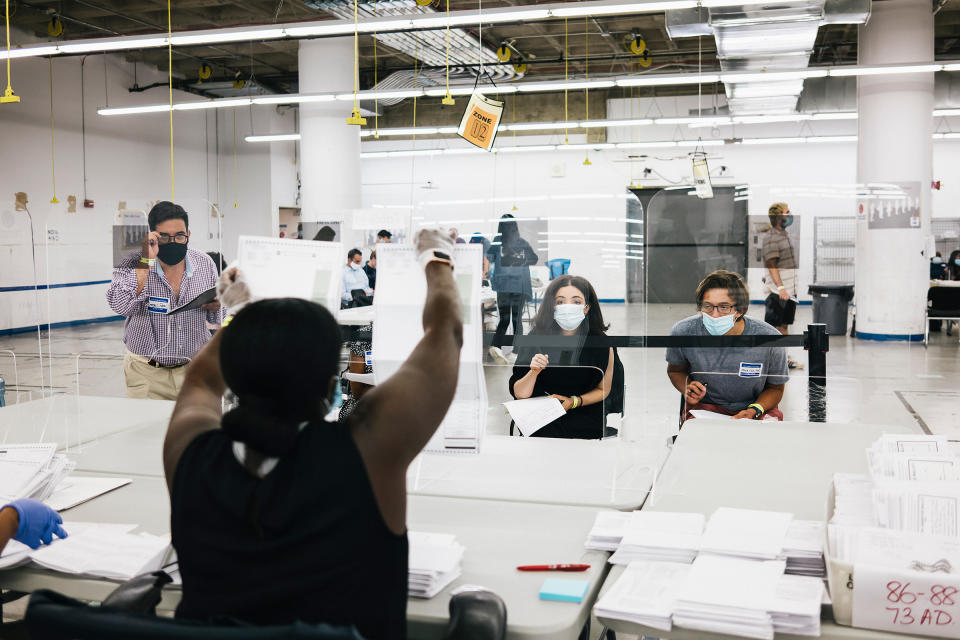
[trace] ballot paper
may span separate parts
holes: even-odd
[[[791,513],[737,509],[722,507],[715,511],[708,522],[701,541],[701,550],[705,552],[759,559],[775,559],[781,555],[788,530],[793,517]]]
[[[454,279],[458,291],[463,322],[463,345],[461,349],[458,383],[454,399],[444,419],[423,451],[434,453],[477,453],[486,427],[487,409],[487,391],[482,366],[482,328],[479,297],[480,293],[482,245],[456,245],[454,252]],[[426,278],[415,249],[412,245],[385,244],[378,246],[378,268],[372,339],[373,370],[377,384],[381,384],[397,372],[423,336],[422,316],[426,292]]]
[[[960,481],[883,481],[875,483],[873,493],[874,507],[878,522],[881,527],[935,535],[960,536]]]
[[[890,480],[918,480],[923,481],[960,480],[960,459],[948,452],[919,453],[913,452],[899,452],[891,453],[870,449],[868,455],[870,474],[875,481]]]
[[[786,563],[785,574],[798,575],[822,578],[826,576],[826,570],[823,551],[823,542],[825,535],[825,524],[820,521],[793,520],[787,530],[780,559],[785,559]]]
[[[949,453],[949,448],[946,436],[936,435],[902,434],[884,434],[871,446],[871,450],[893,453],[922,453],[926,454],[937,453]]]
[[[51,508],[57,511],[63,511],[79,505],[99,496],[131,483],[131,479],[118,477],[102,477],[70,476],[62,481],[48,498],[43,501]]]
[[[62,526],[67,533],[68,537],[75,536],[96,535],[103,532],[111,534],[121,534],[128,533],[137,527],[133,524],[106,524],[65,521]],[[15,540],[10,540],[4,548],[0,557],[0,569],[4,569],[22,565],[31,562],[32,554],[38,552],[26,545]],[[50,546],[59,544],[63,541],[55,536]]]
[[[704,515],[697,513],[644,511],[632,513],[617,551],[609,560],[613,564],[627,564],[639,560],[684,563],[688,564],[693,561],[699,551],[705,520]]]
[[[240,236],[239,241],[237,266],[242,270],[254,300],[270,298],[295,297],[313,301],[324,306],[335,315],[339,309],[343,269],[345,265],[345,251],[340,243],[253,236]]]
[[[870,477],[860,474],[836,473],[833,479],[835,498],[834,514],[830,523],[844,525],[875,526],[877,522],[877,517],[874,510],[873,495],[873,483]]]
[[[560,401],[552,397],[544,396],[510,401],[503,403],[522,435],[531,436],[544,427],[562,416],[566,413]]]
[[[599,511],[585,543],[585,548],[594,550],[609,551],[616,551],[630,521],[634,514],[640,512]]]
[[[773,620],[768,610],[773,603],[773,597],[785,567],[783,561],[758,561],[741,558],[708,554],[701,554],[694,561],[685,581],[679,591],[674,607],[673,622],[676,626],[707,632],[722,633],[766,640],[772,640],[774,633]]]
[[[594,614],[598,617],[623,620],[664,631],[671,630],[671,620],[676,599],[691,569],[691,565],[666,562],[637,561],[630,563],[611,589],[598,600],[594,607]]]
[[[410,596],[424,598],[434,597],[461,574],[461,563],[465,548],[457,542],[455,536],[451,534],[417,532],[409,531],[408,536],[409,553],[408,568],[408,591]]]
[[[92,527],[81,532],[68,532],[68,537],[41,548],[30,554],[31,561],[42,567],[64,573],[120,580],[128,580],[140,574],[159,570],[170,547],[169,536],[157,536],[145,533],[133,534],[100,527]]]
[[[8,444],[0,447],[0,499],[5,503],[22,498],[41,500],[47,499],[66,476],[75,468],[75,464],[61,454],[55,454],[57,443],[30,443],[26,444]]]
[[[813,577],[782,575],[778,581],[772,602],[767,606],[775,632],[789,634],[818,637],[820,633],[821,608],[825,591],[822,579]]]

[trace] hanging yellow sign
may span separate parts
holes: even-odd
[[[478,92],[474,92],[463,115],[458,130],[458,135],[472,144],[488,151],[492,149],[503,110],[503,102],[487,98]]]

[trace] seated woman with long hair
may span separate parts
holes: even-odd
[[[426,266],[427,295],[423,313],[424,336],[397,373],[365,395],[345,424],[324,422],[337,394],[341,335],[336,321],[324,307],[302,299],[275,299],[249,303],[192,359],[162,447],[164,466],[171,499],[171,531],[183,582],[178,617],[201,620],[233,618],[256,625],[321,622],[341,626],[354,625],[366,640],[405,638],[408,568],[405,477],[407,467],[429,440],[448,410],[457,385],[462,329],[459,299],[448,257],[453,254],[453,238],[434,229],[418,234],[417,247]],[[232,311],[250,299],[241,274],[233,267],[222,274],[220,298]],[[228,386],[239,404],[221,418],[221,399]]]
[[[614,348],[585,345],[587,338],[604,336],[606,329],[596,292],[587,279],[577,276],[565,275],[553,280],[545,291],[543,301],[534,320],[531,335],[564,337],[559,347],[520,348],[508,389],[514,398],[521,399],[549,395],[560,400],[566,414],[532,434],[538,437],[573,438],[589,439],[603,437],[608,403],[614,384],[617,356]]]

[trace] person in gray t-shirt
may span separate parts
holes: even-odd
[[[666,350],[667,373],[674,387],[683,394],[685,401],[684,420],[691,418],[690,409],[702,409],[730,415],[737,419],[762,419],[766,413],[782,421],[783,416],[778,407],[788,375],[786,351],[783,347],[761,347],[738,348],[671,347]],[[766,323],[745,316],[749,303],[749,294],[746,285],[739,274],[721,270],[709,274],[698,286],[696,296],[700,313],[680,321],[671,330],[671,336],[743,335],[780,335],[776,329]]]

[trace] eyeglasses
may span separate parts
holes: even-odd
[[[736,310],[736,306],[725,303],[719,305],[715,305],[705,302],[700,304],[700,309],[710,315],[714,310],[718,310],[721,315],[728,315]]]
[[[174,235],[170,235],[165,233],[159,233],[159,244],[168,244],[172,240],[178,244],[183,244],[187,243],[188,235],[184,232],[179,232]]]

